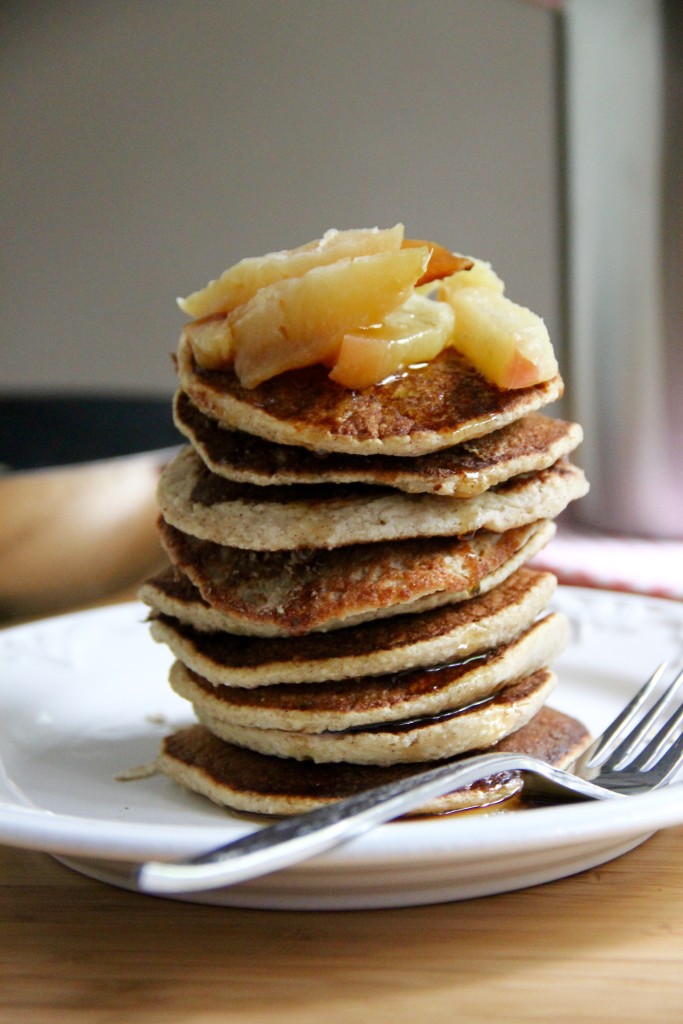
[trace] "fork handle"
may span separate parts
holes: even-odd
[[[556,796],[603,799],[614,794],[528,755],[510,753],[477,755],[452,764],[442,765],[371,789],[305,813],[281,820],[206,853],[180,862],[148,861],[137,869],[136,882],[143,891],[160,895],[197,892],[237,883],[295,864],[358,836],[371,828],[408,812],[431,799],[457,788],[465,787],[493,774],[514,771],[528,772],[535,792],[551,792]]]

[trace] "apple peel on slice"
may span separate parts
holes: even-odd
[[[467,271],[474,267],[475,263],[473,259],[454,253],[437,243],[431,241],[410,239],[404,239],[402,244],[403,248],[416,247],[428,247],[430,251],[429,261],[426,270],[415,285],[416,289],[420,289],[433,282],[447,277],[451,277],[458,272]]]

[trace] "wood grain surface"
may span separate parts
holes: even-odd
[[[627,856],[574,877],[513,893],[464,902],[408,909],[352,912],[278,912],[232,909],[187,904],[128,893],[81,877],[45,855],[0,846],[0,1021],[4,1024],[128,1024],[212,1024],[225,1021],[258,1024],[394,1024],[584,1022],[667,1024],[683,1021],[683,827],[659,833]]]

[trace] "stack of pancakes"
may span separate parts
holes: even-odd
[[[297,813],[423,767],[489,748],[531,752],[555,764],[568,765],[589,742],[584,725],[545,706],[556,680],[549,666],[568,642],[568,624],[561,614],[547,611],[556,580],[525,565],[554,535],[553,518],[587,490],[586,480],[567,457],[581,441],[580,427],[539,413],[563,391],[560,377],[529,388],[505,391],[487,382],[453,349],[380,385],[353,392],[331,381],[323,365],[290,371],[246,390],[231,369],[203,370],[195,363],[190,342],[182,336],[176,360],[179,388],[174,401],[174,421],[189,442],[163,473],[159,488],[160,533],[171,567],[144,585],[140,596],[151,608],[151,633],[175,654],[170,686],[192,704],[198,722],[165,739],[158,764],[173,780],[230,808],[266,814]],[[495,803],[519,791],[519,777],[498,775],[441,798],[420,810],[432,813]]]

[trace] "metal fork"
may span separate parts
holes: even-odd
[[[607,799],[648,792],[672,781],[683,760],[683,704],[664,719],[683,681],[682,670],[653,704],[650,699],[667,666],[661,664],[635,697],[573,767],[571,774],[528,755],[509,753],[484,753],[432,768],[299,815],[286,818],[197,857],[180,862],[148,862],[138,867],[136,880],[140,890],[161,895],[196,892],[226,886],[277,870],[311,857],[359,835],[377,825],[408,813],[433,798],[500,772],[515,771],[522,773],[525,795],[548,803],[572,799]]]

